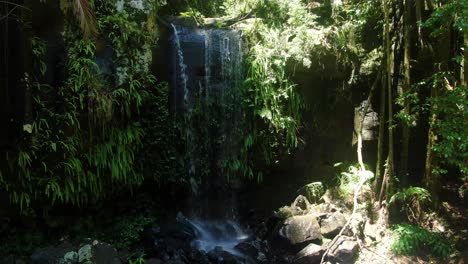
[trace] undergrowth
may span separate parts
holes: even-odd
[[[449,241],[439,233],[429,231],[419,226],[406,224],[395,225],[394,231],[396,238],[391,247],[392,251],[397,254],[406,255],[415,255],[428,253],[434,257],[442,259],[446,259],[452,252],[452,247]]]

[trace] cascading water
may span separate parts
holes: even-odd
[[[197,231],[197,239],[192,242],[193,246],[198,249],[207,252],[209,252],[216,249],[216,247],[222,247],[222,249],[235,255],[241,255],[240,252],[235,249],[235,246],[239,244],[239,242],[247,239],[248,235],[244,233],[238,224],[232,221],[220,222],[214,222],[196,221],[192,221],[192,222]]]
[[[233,247],[248,237],[233,220],[236,216],[235,196],[232,190],[232,181],[228,183],[223,172],[223,167],[228,159],[235,157],[239,149],[243,117],[243,113],[240,109],[239,85],[242,80],[242,62],[241,37],[238,31],[226,29],[206,29],[182,26],[175,24],[171,24],[173,33],[172,40],[173,75],[172,79],[173,95],[172,103],[179,120],[183,120],[185,133],[186,168],[190,181],[198,186],[193,198],[194,203],[190,206],[192,210],[189,214],[192,218],[205,220],[191,220],[177,217],[194,230],[195,238],[192,243],[192,247],[208,252],[220,247],[225,251],[235,255],[241,254]]]
[[[235,216],[235,203],[233,193],[229,190],[233,184],[228,184],[223,171],[228,160],[235,158],[239,150],[241,132],[243,120],[243,113],[240,109],[239,85],[242,79],[242,56],[240,32],[228,29],[206,29],[182,26],[175,24],[171,24],[173,34],[172,38],[173,48],[172,56],[173,60],[173,71],[172,78],[173,96],[172,103],[179,120],[183,120],[186,158],[185,163],[189,181],[198,187],[193,189],[198,192],[197,203],[192,206],[194,210],[193,214],[199,217],[218,218]]]

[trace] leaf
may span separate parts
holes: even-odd
[[[268,118],[266,119],[270,120],[272,119],[272,113],[269,109],[265,108],[263,108],[259,113],[260,117],[264,118]]]
[[[51,143],[51,148],[55,153],[57,148],[57,147],[55,142],[53,143]]]

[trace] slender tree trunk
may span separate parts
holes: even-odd
[[[433,203],[437,207],[439,203],[439,193],[441,186],[441,182],[440,175],[433,171],[438,168],[438,160],[434,151],[434,147],[437,142],[437,136],[435,128],[438,121],[436,104],[431,104],[428,134],[428,142],[426,148],[426,158],[424,182],[425,186],[430,193]],[[435,71],[448,71],[450,61],[452,44],[451,41],[451,30],[448,30],[446,34],[439,39],[437,57],[438,55],[439,66]],[[441,89],[440,84],[434,83],[431,88],[431,98],[438,98]],[[452,25],[446,25],[450,27]]]
[[[424,47],[424,43],[422,33],[422,28],[421,26],[422,18],[423,0],[416,0],[416,15],[417,31],[418,41],[421,49],[422,48]]]
[[[388,98],[388,111],[389,133],[389,137],[388,142],[389,146],[388,157],[388,171],[389,179],[391,179],[393,175],[394,158],[393,137],[393,111],[392,106],[393,108],[392,91],[392,74],[391,70],[392,62],[390,31],[389,7],[388,4],[389,0],[385,0],[385,14],[386,34],[385,35],[386,41],[387,71],[387,84],[388,92],[387,90]],[[389,189],[391,180],[389,180],[388,184],[387,189]]]
[[[403,94],[409,91],[411,87],[410,70],[410,63],[411,55],[410,57],[411,47],[411,0],[405,0],[404,7],[404,12],[403,16],[404,20],[403,26],[404,32],[404,73]],[[408,168],[409,150],[410,128],[408,123],[403,121],[402,130],[402,146],[400,174],[401,178],[402,185],[406,186],[408,182]],[[407,116],[410,112],[410,107],[409,100],[405,98],[404,105],[404,111]]]
[[[386,117],[385,113],[386,107],[386,71],[386,67],[383,67],[382,73],[381,84],[380,106],[379,115],[379,129],[377,149],[377,160],[376,169],[373,187],[374,187],[375,193],[380,193],[380,187],[382,175],[382,169],[383,157],[384,153],[383,152],[383,148],[385,128],[385,123]]]
[[[435,131],[435,124],[437,121],[437,117],[435,113],[432,113],[430,117],[429,123],[428,136],[428,140],[426,148],[426,153],[425,174],[424,183],[426,188],[427,188],[431,195],[433,203],[437,205],[438,203],[438,192],[440,184],[440,178],[438,174],[434,173],[434,168],[438,167],[435,155],[433,148],[436,142],[437,138]],[[431,97],[435,98],[437,89],[435,85],[431,88]]]
[[[463,42],[464,52],[463,60],[461,63],[461,77],[460,75],[461,85],[463,86],[467,86],[468,84],[468,32],[465,32],[464,35],[464,44]]]
[[[393,113],[392,106],[393,108],[392,91],[392,59],[390,37],[390,29],[389,8],[389,4],[390,0],[383,0],[384,24],[384,38],[386,62],[386,77],[387,83],[386,83],[388,98],[387,102],[388,110],[388,120],[389,132],[388,145],[389,143],[388,151],[388,155],[386,171],[384,178],[382,182],[380,203],[383,195],[388,197],[389,192],[391,192],[391,185],[393,174],[393,120]],[[386,193],[381,193],[384,189]]]

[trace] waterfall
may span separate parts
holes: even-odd
[[[235,214],[235,201],[225,174],[223,172],[228,160],[235,158],[240,148],[240,132],[243,122],[243,113],[240,106],[239,86],[243,76],[242,65],[241,35],[239,31],[228,29],[204,29],[171,24],[173,31],[172,42],[173,50],[172,54],[173,62],[172,87],[174,97],[172,101],[180,120],[183,120],[185,136],[185,164],[189,181],[198,187],[199,196],[194,198],[194,215],[212,218],[231,217]]]
[[[173,30],[174,34],[174,42],[176,49],[177,54],[177,58],[179,70],[176,74],[180,80],[182,84],[183,90],[183,94],[184,102],[187,102],[188,95],[187,84],[188,77],[187,76],[186,70],[187,66],[184,63],[184,58],[182,50],[180,43],[179,34],[176,25],[175,25],[171,23],[171,26]]]

